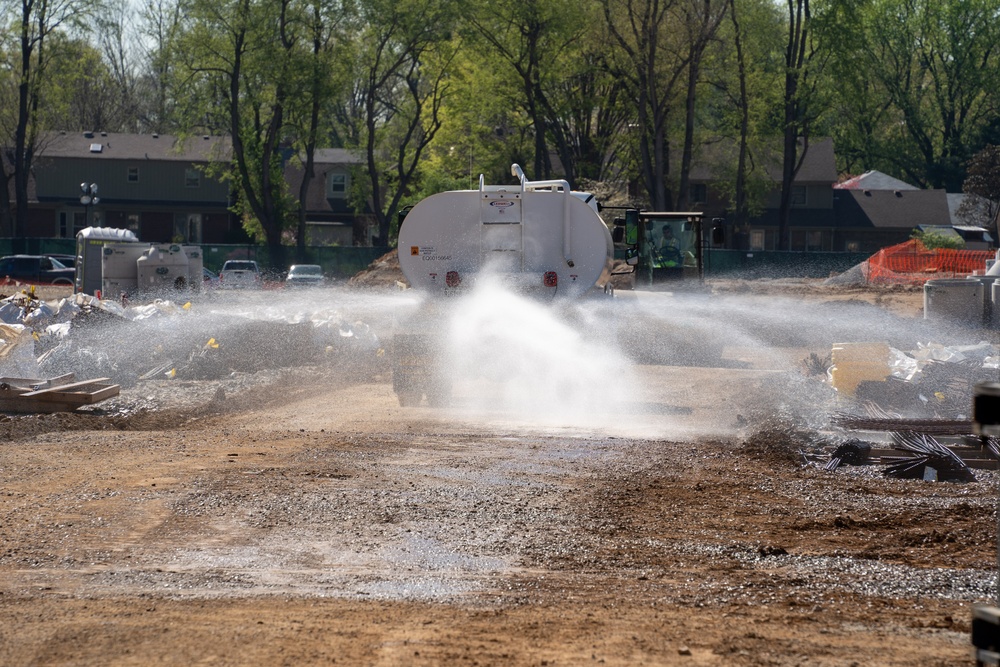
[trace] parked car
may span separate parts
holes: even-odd
[[[11,281],[38,284],[73,285],[75,280],[75,269],[66,266],[57,260],[43,255],[13,255],[0,258],[0,283]]]
[[[219,287],[219,275],[207,268],[203,267],[203,289],[215,289]]]
[[[316,286],[324,284],[325,280],[321,266],[312,264],[297,264],[290,267],[285,280],[285,287],[301,287]]]
[[[64,254],[60,254],[46,253],[45,256],[55,259],[65,266],[71,268],[75,268],[76,259],[76,255]]]
[[[248,260],[229,260],[224,263],[219,275],[219,287],[226,289],[255,289],[261,287],[262,281],[260,270],[256,261]]]

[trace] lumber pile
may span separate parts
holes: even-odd
[[[112,383],[109,378],[99,378],[74,382],[74,374],[68,374],[50,379],[40,379],[5,377],[0,377],[0,412],[15,413],[41,413],[72,412],[81,407],[91,405],[120,394],[120,386]]]

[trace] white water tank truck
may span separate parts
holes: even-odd
[[[431,293],[442,294],[468,288],[481,275],[486,273],[518,290],[555,297],[577,297],[596,287],[603,289],[610,283],[614,247],[609,229],[599,215],[593,195],[583,192],[573,192],[566,180],[528,181],[516,163],[510,169],[519,182],[515,185],[486,185],[481,174],[478,190],[447,191],[427,197],[407,212],[399,230],[398,243],[400,267],[413,288]]]
[[[573,191],[566,180],[529,181],[516,163],[510,169],[519,182],[513,185],[486,185],[481,174],[478,190],[446,191],[427,197],[405,213],[397,236],[400,267],[412,287],[428,296],[419,313],[394,334],[393,385],[401,405],[415,405],[425,396],[430,404],[442,404],[450,395],[450,383],[437,371],[437,347],[444,336],[440,330],[442,302],[432,297],[456,296],[469,290],[482,276],[488,276],[513,290],[545,299],[579,298],[589,293],[609,294],[614,250],[611,232],[598,213],[597,203],[590,193]]]

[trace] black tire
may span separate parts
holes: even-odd
[[[64,278],[60,278],[53,281],[52,285],[65,286],[72,286],[73,282],[68,279]]]
[[[411,390],[404,390],[396,392],[401,407],[414,407],[420,405],[421,395],[418,391]]]

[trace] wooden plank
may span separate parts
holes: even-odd
[[[6,399],[0,398],[0,412],[35,414],[40,413],[71,412],[77,409],[80,405],[73,405],[60,402],[47,401],[36,399],[22,399],[19,397],[12,399]]]
[[[97,378],[91,380],[83,381],[70,384],[55,386],[30,392],[26,394],[22,394],[22,397],[33,397],[52,392],[67,392],[73,390],[78,390],[88,386],[110,383],[110,378]]]
[[[85,394],[88,404],[91,404],[99,402],[120,394],[120,385],[110,385],[89,393]]]
[[[120,391],[118,385],[111,385],[97,390],[94,392],[63,392],[47,393],[35,395],[22,394],[19,398],[26,400],[39,401],[47,403],[62,403],[79,406],[91,404],[104,399],[98,399],[95,397],[103,393],[106,398],[117,394]]]
[[[85,405],[96,403],[120,394],[120,386],[116,384],[109,384],[110,378],[96,378],[90,380],[50,387],[31,391],[26,388],[11,387],[0,391],[0,412],[36,413],[72,412]]]
[[[0,377],[0,384],[4,384],[13,385],[21,387],[34,387],[41,388],[51,386],[56,383],[64,383],[73,380],[75,376],[74,373],[69,373],[49,379],[27,378]]]

